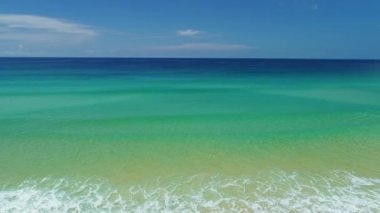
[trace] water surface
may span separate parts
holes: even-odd
[[[144,59],[0,58],[0,211],[110,211],[114,212],[133,211],[201,211],[208,212],[253,211],[311,211],[375,212],[380,210],[380,61],[320,60],[259,60],[237,59]]]

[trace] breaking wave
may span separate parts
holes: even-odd
[[[4,186],[0,193],[0,212],[248,212],[367,212],[373,212],[380,211],[380,179],[362,177],[346,172],[333,172],[327,175],[305,174],[273,171],[262,173],[256,176],[235,179],[219,176],[197,175],[190,177],[163,178],[141,185],[114,185],[105,180],[96,179],[82,180],[47,178],[40,180],[28,180],[17,186]]]

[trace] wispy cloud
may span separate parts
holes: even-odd
[[[189,37],[194,36],[201,34],[201,31],[197,30],[189,29],[185,30],[178,30],[177,33],[179,36]]]
[[[81,40],[95,36],[97,33],[94,29],[88,26],[83,25],[67,21],[54,18],[39,16],[31,15],[9,14],[0,14],[0,40],[13,40],[17,41],[38,42],[42,42],[60,40],[69,38],[75,40]]]
[[[311,7],[312,10],[318,10],[319,9],[319,5],[317,4],[313,4]]]
[[[213,51],[232,50],[241,50],[252,49],[252,47],[246,45],[238,44],[229,44],[211,43],[186,43],[188,44],[170,45],[162,46],[158,46],[154,49],[165,50],[209,50]]]

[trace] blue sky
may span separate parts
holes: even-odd
[[[96,57],[226,57],[271,58],[359,58],[380,59],[380,1],[375,0],[212,0],[0,0],[0,56],[73,56]]]

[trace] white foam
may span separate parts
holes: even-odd
[[[42,180],[29,180],[16,187],[5,187],[0,192],[0,212],[248,212],[367,212],[380,212],[380,179],[361,177],[345,172],[335,172],[324,176],[309,174],[290,173],[275,171],[263,173],[254,177],[250,177],[234,179],[217,176],[197,175],[187,178],[174,178],[160,179],[143,185],[125,186],[115,186],[104,180],[96,180],[78,181],[63,179],[46,178]]]

